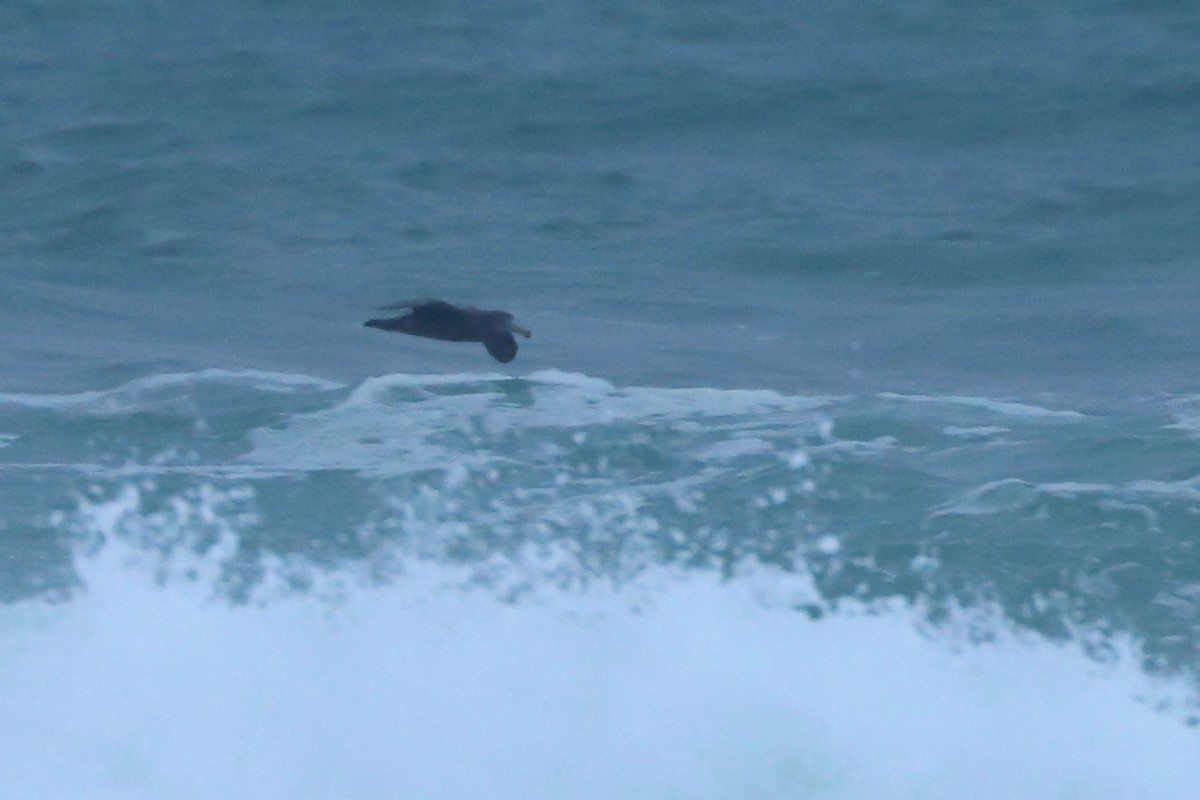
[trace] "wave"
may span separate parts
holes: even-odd
[[[1161,415],[1102,416],[990,398],[883,395],[802,397],[773,391],[621,386],[590,376],[554,371],[527,374],[385,375],[348,386],[301,375],[210,370],[148,377],[108,390],[66,395],[6,395],[0,398],[0,466],[12,540],[39,543],[13,555],[20,568],[0,576],[0,600],[77,596],[79,558],[119,542],[144,552],[170,581],[190,581],[174,564],[194,553],[218,553],[221,569],[205,573],[216,595],[233,604],[256,602],[279,579],[302,594],[328,575],[354,575],[386,587],[414,560],[453,568],[508,602],[526,602],[545,590],[633,586],[653,570],[676,569],[731,578],[748,565],[763,565],[812,583],[816,596],[799,604],[807,615],[835,616],[846,603],[911,603],[933,623],[956,608],[1000,608],[1009,623],[1102,654],[1080,631],[1124,632],[1140,642],[1146,667],[1158,672],[1193,670],[1200,563],[1190,545],[1200,501],[1193,465],[1200,443],[1182,420],[1187,409],[1167,402]]]
[[[201,385],[225,385],[248,388],[269,393],[286,393],[306,390],[331,391],[342,388],[341,384],[314,377],[257,370],[232,370],[211,368],[195,372],[155,374],[133,380],[112,389],[60,394],[0,393],[0,404],[39,409],[73,410],[89,413],[117,415],[145,409],[180,396],[171,392],[183,392]]]

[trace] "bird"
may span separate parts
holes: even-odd
[[[368,327],[446,341],[465,342],[481,342],[493,358],[502,363],[509,363],[515,358],[518,348],[514,332],[528,338],[533,335],[528,329],[516,323],[512,314],[504,311],[478,309],[472,306],[461,306],[434,299],[404,301],[384,306],[379,310],[394,310],[405,309],[409,312],[403,316],[381,319],[369,319],[363,324]]]

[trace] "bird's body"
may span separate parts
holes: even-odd
[[[403,301],[383,307],[387,310],[408,309],[408,313],[399,317],[367,320],[364,324],[369,327],[447,341],[464,342],[481,342],[495,359],[504,363],[512,361],[517,351],[517,345],[512,333],[518,333],[528,338],[531,332],[515,323],[512,314],[502,311],[483,310],[468,306],[458,306],[439,300]]]

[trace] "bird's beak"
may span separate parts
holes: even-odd
[[[530,331],[522,326],[517,325],[513,324],[512,327],[512,331],[521,335],[529,339],[532,335]]]

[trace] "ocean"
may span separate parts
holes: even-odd
[[[0,794],[6,798],[735,799],[1191,800],[1200,794],[1200,7],[1184,2],[632,2],[625,0],[322,3],[309,0],[3,0],[0,14]],[[477,346],[364,329],[381,305],[423,296],[509,311],[534,333],[506,365]]]

